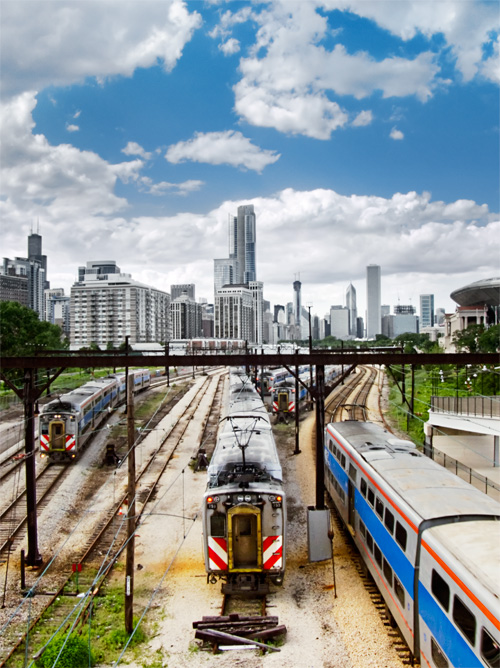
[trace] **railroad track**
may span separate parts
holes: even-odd
[[[332,393],[331,398],[325,402],[325,422],[334,422],[342,420],[346,411],[351,419],[365,419],[364,412],[368,395],[376,376],[376,371],[368,367],[359,367],[360,373],[350,376],[345,384],[340,386],[337,392]],[[363,414],[363,418],[354,418],[352,414],[355,409]],[[360,387],[354,395],[355,389],[360,386]]]
[[[0,657],[0,666],[9,665],[8,661],[20,647],[32,657],[38,649],[34,645],[36,641],[31,633],[43,614],[58,598],[66,603],[51,609],[51,624],[55,629],[66,621],[66,627],[76,629],[79,625],[84,624],[93,601],[105,581],[107,575],[123,551],[126,538],[126,523],[119,510],[125,507],[126,495],[121,494],[105,511],[99,521],[95,522],[90,537],[79,551],[75,551],[72,559],[74,563],[83,565],[79,580],[79,591],[86,593],[79,601],[78,610],[74,612],[76,591],[72,573],[68,572],[68,564],[61,564],[56,559],[44,575],[50,575],[51,592],[42,591],[39,584],[36,591],[31,591],[29,595],[46,594],[47,598],[34,617],[27,631],[25,623],[20,626],[12,624],[9,633],[12,639],[12,646],[5,657]],[[218,383],[218,377],[207,376],[202,386],[182,412],[164,433],[160,444],[145,457],[136,479],[136,528],[140,525],[159,483],[172,460],[205,394],[214,383]],[[28,637],[28,649],[24,646]]]
[[[330,502],[329,509],[336,528],[341,535],[344,543],[347,548],[349,556],[355,567],[365,588],[368,593],[373,604],[378,613],[393,647],[400,660],[406,665],[417,667],[421,665],[413,655],[399,631],[390,612],[387,608],[382,596],[367,569],[352,539],[352,536],[346,528],[334,505]]]

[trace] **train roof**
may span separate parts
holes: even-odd
[[[432,537],[447,548],[464,568],[473,573],[482,586],[496,598],[497,606],[500,599],[500,522],[488,522],[486,527],[484,521],[472,521],[467,523],[467,531],[465,531],[462,523],[452,523],[430,528],[424,535],[424,540],[429,543]]]
[[[500,503],[488,496],[418,451],[412,442],[396,438],[389,432],[378,425],[368,422],[346,421],[328,425],[332,429],[349,442],[358,453],[384,480],[423,520],[460,515],[488,515],[500,517]]]

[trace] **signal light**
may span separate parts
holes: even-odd
[[[281,502],[282,500],[282,496],[278,496],[280,495],[276,496],[276,500],[277,502]]]

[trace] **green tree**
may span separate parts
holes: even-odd
[[[500,324],[498,324],[489,327],[489,328],[484,330],[479,336],[478,343],[480,352],[497,352],[500,348]]]
[[[473,324],[465,329],[454,333],[453,337],[453,341],[458,351],[465,350],[471,353],[482,352],[496,352],[500,346],[500,325],[490,326],[487,330],[483,325]]]
[[[8,301],[0,303],[0,352],[3,357],[18,356],[27,356],[44,349],[60,349],[66,347],[66,343],[63,339],[62,330],[57,326],[45,321],[40,321],[37,313],[17,302]]]

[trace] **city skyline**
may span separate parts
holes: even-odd
[[[499,275],[498,4],[469,0],[438,4],[425,1],[392,3],[343,2],[261,3],[142,2],[123,5],[118,13],[116,2],[3,2],[1,22],[2,150],[0,202],[2,257],[25,257],[26,237],[39,221],[51,286],[69,293],[82,262],[110,258],[140,282],[168,292],[171,284],[195,283],[198,296],[213,300],[213,259],[224,256],[227,246],[227,219],[243,205],[253,205],[257,220],[256,275],[264,284],[264,298],[275,305],[293,302],[293,278],[300,273],[303,304],[312,304],[312,312],[323,317],[334,304],[343,304],[348,283],[356,288],[358,316],[365,317],[365,267],[373,263],[382,267],[381,303],[419,305],[420,294],[435,294],[435,308],[456,309],[449,293],[472,282]]]

